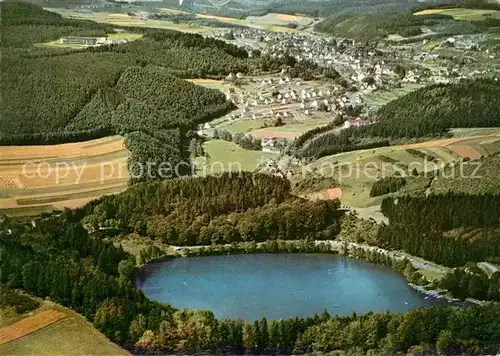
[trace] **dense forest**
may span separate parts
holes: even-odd
[[[450,128],[467,127],[500,127],[500,103],[497,99],[500,95],[500,85],[492,79],[477,79],[473,80],[462,80],[456,83],[448,84],[436,84],[417,90],[388,103],[376,112],[377,124],[366,128],[370,135],[397,138],[409,138],[442,135]]]
[[[388,248],[401,249],[411,254],[449,266],[461,266],[470,261],[480,262],[500,255],[500,236],[497,231],[499,227],[500,205],[500,196],[493,194],[474,195],[452,193],[424,196],[405,196],[385,198],[382,203],[381,210],[389,220],[389,226],[383,226],[379,231],[377,246]],[[459,228],[476,229],[475,233],[466,233],[462,231],[455,231]]]
[[[369,193],[370,197],[374,197],[384,195],[389,193],[396,192],[403,187],[406,183],[406,179],[402,177],[386,177],[374,182],[371,189]]]
[[[135,268],[130,256],[114,245],[100,239],[98,235],[91,237],[79,222],[84,211],[72,212],[68,210],[58,214],[30,220],[1,218],[0,260],[2,295],[9,297],[1,303],[13,303],[11,296],[17,295],[6,288],[20,288],[39,297],[48,297],[83,314],[109,338],[134,352],[188,353],[271,354],[296,354],[342,350],[358,353],[374,352],[391,353],[402,351],[455,354],[460,353],[495,353],[499,346],[500,332],[498,325],[500,309],[495,304],[475,307],[439,307],[412,310],[406,314],[372,313],[360,316],[338,317],[324,313],[306,318],[297,318],[268,321],[264,318],[254,322],[239,320],[217,320],[210,311],[176,310],[169,306],[148,300],[132,283],[132,276]],[[22,299],[20,311],[33,309],[34,305]]]
[[[248,241],[262,242],[269,239],[293,240],[298,239],[310,239],[314,240],[333,239],[339,234],[339,219],[341,215],[338,201],[321,201],[313,202],[291,196],[289,182],[285,179],[268,175],[245,173],[236,174],[226,173],[218,177],[190,178],[140,184],[134,185],[120,195],[105,197],[85,209],[87,214],[84,221],[94,231],[108,227],[118,228],[134,232],[170,245],[209,245],[213,243],[228,243]]]

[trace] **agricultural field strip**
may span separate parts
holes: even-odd
[[[41,196],[45,194],[54,196],[53,195],[59,192],[63,193],[67,193],[72,187],[71,192],[84,192],[96,187],[98,183],[100,185],[104,185],[107,187],[115,186],[124,185],[128,182],[128,178],[122,178],[120,179],[113,179],[107,180],[101,184],[98,182],[93,182],[89,181],[81,183],[77,185],[72,184],[43,187],[27,188],[22,189],[16,188],[1,188],[0,194],[0,198],[7,196],[9,197],[14,193],[17,197],[22,196]]]
[[[74,199],[80,198],[95,197],[103,195],[110,193],[122,191],[126,186],[125,184],[121,183],[121,184],[109,186],[103,188],[91,190],[83,190],[78,192],[70,191],[65,194],[57,195],[51,194],[47,194],[43,196],[35,196],[31,197],[17,198],[16,201],[19,206],[30,205],[43,204]]]
[[[67,317],[67,314],[54,309],[50,309],[37,313],[36,315],[25,318],[16,322],[9,326],[0,329],[0,345],[17,339],[46,327],[62,319]]]
[[[57,145],[35,146],[3,146],[0,153],[0,161],[2,186],[0,190],[0,201],[3,211],[16,213],[16,209],[21,211],[30,207],[36,210],[47,207],[47,203],[55,203],[59,206],[73,206],[79,202],[85,203],[89,199],[98,197],[104,194],[111,194],[119,192],[126,188],[128,181],[128,173],[126,169],[127,160],[130,154],[124,147],[123,136],[111,136],[105,138],[82,142]],[[42,162],[53,168],[55,164],[61,164],[59,173],[61,178],[58,182],[54,173],[47,178],[37,177],[32,178],[39,168],[36,164]],[[24,167],[25,162],[30,162],[30,166]],[[82,172],[79,178],[75,170]],[[30,178],[24,177],[24,173],[30,174]],[[48,170],[42,170],[46,175]]]
[[[20,165],[22,165],[28,162],[33,163],[39,163],[44,162],[51,163],[64,162],[70,164],[74,164],[79,162],[92,163],[88,161],[93,161],[102,162],[108,160],[112,160],[124,158],[128,158],[126,151],[122,149],[118,149],[113,151],[109,151],[104,153],[81,155],[69,157],[62,158],[62,157],[55,156],[39,158],[32,158],[28,157],[24,158],[12,158],[4,160],[0,157],[0,166],[4,166],[1,168],[7,170],[8,168],[15,169]]]
[[[491,10],[459,8],[451,8],[447,9],[432,9],[422,10],[413,14],[417,16],[422,15],[430,15],[435,14],[448,15],[452,16],[455,20],[459,20],[480,21],[487,17],[495,18],[500,19],[500,11],[495,10]]]

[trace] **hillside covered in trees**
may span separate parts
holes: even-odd
[[[385,38],[391,34],[397,34],[404,37],[411,37],[422,33],[421,27],[436,25],[446,20],[453,21],[452,16],[442,15],[432,15],[414,16],[410,13],[384,12],[378,12],[371,14],[344,14],[340,15],[336,14],[330,16],[315,26],[316,31],[322,32],[341,37],[354,38],[360,40],[368,41]]]
[[[116,31],[112,26],[87,21],[68,19],[31,4],[9,0],[0,4],[2,14],[1,39],[2,60],[0,64],[0,90],[3,94],[0,112],[0,145],[36,145],[83,141],[116,134],[126,135],[126,146],[132,153],[129,167],[134,167],[134,163],[150,163],[154,166],[147,178],[158,178],[157,165],[166,161],[172,168],[180,164],[190,165],[188,146],[198,125],[223,115],[234,108],[220,91],[197,86],[182,79],[189,78],[222,78],[231,73],[256,73],[280,70],[287,67],[291,76],[311,79],[317,76],[336,78],[338,73],[305,61],[299,63],[292,57],[273,58],[256,53],[250,58],[246,50],[220,40],[199,35],[167,30],[143,28],[126,28],[127,31],[141,34],[142,38],[125,43],[83,48],[57,48],[38,44],[58,40],[64,36],[95,36],[104,37]],[[187,174],[191,169],[183,167],[181,174]]]
[[[271,239],[289,240],[302,239],[318,240],[335,238],[339,232],[339,219],[341,215],[338,201],[321,201],[313,202],[293,196],[290,192],[290,183],[285,179],[267,175],[246,173],[235,174],[225,173],[221,177],[191,178],[139,184],[133,186],[119,195],[105,197],[85,208],[87,214],[84,220],[92,229],[97,231],[102,228],[112,227],[135,232],[163,243],[175,245],[209,245],[213,243],[228,243],[250,241],[262,242]]]
[[[366,131],[372,136],[378,136],[396,138],[408,138],[441,135],[451,128],[476,127],[500,127],[500,103],[497,99],[500,95],[500,84],[492,79],[477,79],[475,80],[464,80],[451,84],[436,84],[417,90],[388,103],[379,109],[376,115],[377,124],[369,127]]]
[[[483,33],[498,33],[499,20],[494,18],[486,18],[482,21],[476,21],[465,19],[456,20],[451,15],[432,13],[414,15],[417,11],[438,8],[455,8],[459,7],[469,9],[486,9],[499,10],[500,6],[494,2],[486,0],[453,0],[440,2],[427,2],[423,4],[414,3],[409,7],[397,9],[390,9],[386,4],[380,9],[374,9],[370,11],[357,11],[347,10],[334,12],[314,26],[315,30],[336,36],[356,39],[362,41],[370,41],[388,39],[390,35],[397,35],[415,41],[421,40],[421,36],[428,36],[431,32],[433,37],[443,37],[462,34]]]

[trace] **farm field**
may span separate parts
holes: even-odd
[[[415,168],[419,173],[440,168],[449,163],[456,162],[465,157],[475,159],[485,155],[493,155],[500,152],[500,129],[493,133],[489,132],[484,135],[443,139],[411,144],[348,152],[322,158],[308,165],[306,169],[322,176],[332,177],[339,183],[342,190],[342,204],[357,208],[367,208],[379,205],[383,197],[370,197],[369,194],[373,183],[380,178],[393,175],[397,171],[411,171]],[[436,162],[429,162],[420,157],[414,155],[406,150],[413,149],[436,157]],[[326,196],[323,192],[313,192]]]
[[[489,17],[491,18],[500,19],[500,11],[494,10],[475,9],[459,8],[450,8],[448,9],[430,9],[424,10],[414,13],[414,15],[426,15],[437,14],[448,15],[452,16],[455,20],[474,21],[481,21]]]
[[[111,342],[80,315],[51,302],[41,301],[43,303],[41,307],[9,325],[0,329],[0,354],[5,355],[111,355],[127,355],[127,352]]]
[[[278,19],[280,14],[268,14],[264,16],[250,16],[245,19],[240,19],[228,17],[213,15],[206,14],[202,14],[196,13],[197,18],[214,20],[225,23],[259,29],[263,29],[268,31],[279,32],[285,32],[294,33],[299,32],[299,30],[284,26],[288,23],[294,22],[292,21],[286,21]]]
[[[183,10],[179,9],[165,8],[158,8],[158,11],[162,13],[173,15],[185,15],[190,14],[190,12]]]
[[[276,127],[272,126],[263,128],[264,124],[266,123],[270,124],[274,119],[274,118],[254,120],[239,120],[222,123],[215,128],[219,129],[223,129],[233,133],[248,133],[257,138],[266,138],[281,137],[289,139],[293,139],[299,136],[305,132],[314,128],[326,125],[331,121],[331,118],[326,117],[322,118],[314,118],[297,121],[293,121],[282,126]]]
[[[331,118],[318,118],[316,119],[307,119],[299,122],[293,123],[278,127],[271,127],[255,130],[251,132],[252,136],[259,138],[271,138],[275,137],[280,138],[293,139],[312,129],[319,127],[324,126],[331,122]]]
[[[303,16],[275,13],[269,13],[262,16],[249,16],[245,19],[251,23],[285,26],[288,24],[293,23],[297,24],[300,26],[306,26],[310,25],[313,21],[313,19],[309,17]]]
[[[266,152],[247,150],[243,149],[236,144],[235,143],[223,140],[208,140],[203,146],[204,150],[210,157],[206,160],[200,157],[196,159],[197,168],[197,174],[202,176],[205,174],[215,174],[230,171],[253,171],[257,168],[259,164],[264,162],[268,159],[277,158],[278,154]]]
[[[125,148],[123,139],[120,135],[83,142],[58,145],[34,146],[5,146],[0,149],[0,164],[2,168],[0,174],[0,210],[10,215],[29,214],[37,214],[41,212],[66,207],[74,208],[102,195],[115,193],[124,189],[128,182],[127,160],[130,154]]]
[[[391,90],[381,90],[373,92],[362,94],[363,98],[369,107],[377,109],[389,102],[420,88],[424,85],[416,84],[407,84],[400,88],[395,88]]]

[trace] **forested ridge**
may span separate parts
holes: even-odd
[[[376,114],[377,124],[365,129],[373,136],[379,136],[397,138],[408,138],[441,135],[451,128],[478,127],[500,127],[500,103],[498,99],[500,95],[500,84],[492,79],[469,79],[450,84],[436,84],[416,90],[384,105]]]
[[[438,2],[432,3],[428,2],[423,5],[412,4],[413,9],[408,8],[395,11],[386,7],[367,11],[357,12],[348,10],[331,14],[322,21],[316,24],[314,30],[341,37],[352,38],[362,41],[370,41],[384,39],[391,35],[397,35],[418,41],[418,36],[427,34],[422,29],[432,30],[434,36],[444,37],[460,34],[483,33],[488,32],[497,33],[500,20],[493,18],[486,18],[482,21],[475,21],[464,18],[459,20],[450,15],[429,13],[416,15],[414,13],[423,10],[439,8],[458,8],[487,9],[498,10],[500,6],[488,0],[459,0],[455,1]]]
[[[176,310],[170,306],[148,300],[132,283],[135,262],[122,249],[100,239],[99,234],[90,237],[79,221],[85,214],[85,209],[75,212],[67,211],[30,220],[2,217],[0,229],[0,263],[3,294],[10,295],[4,288],[20,288],[42,298],[48,297],[83,314],[109,338],[135,353],[182,353],[277,354],[297,354],[343,350],[359,354],[370,350],[380,353],[390,354],[401,351],[455,354],[460,353],[495,353],[499,346],[500,334],[500,308],[495,304],[472,307],[438,307],[414,310],[405,314],[371,313],[362,316],[338,317],[325,313],[305,318],[297,318],[269,321],[264,318],[255,322],[239,320],[217,320],[210,311]]]
[[[250,241],[262,242],[270,239],[293,240],[298,238],[314,240],[335,238],[339,232],[339,219],[341,215],[338,201],[325,201],[311,202],[291,195],[289,182],[285,179],[267,175],[242,172],[238,174],[225,173],[220,177],[192,178],[171,180],[163,182],[143,183],[132,186],[126,191],[115,196],[104,197],[85,208],[87,213],[84,222],[96,231],[104,227],[113,227],[135,232],[163,243],[174,245],[209,245],[213,243],[228,243]]]
[[[335,14],[328,17],[314,27],[316,31],[323,32],[341,37],[355,38],[361,40],[366,41],[386,38],[389,34],[398,34],[404,37],[409,37],[422,34],[421,26],[431,26],[441,23],[446,20],[453,21],[453,17],[447,15],[433,14],[419,16],[415,16],[411,13],[391,12],[376,12],[371,14],[355,14],[351,13],[343,14]]]

